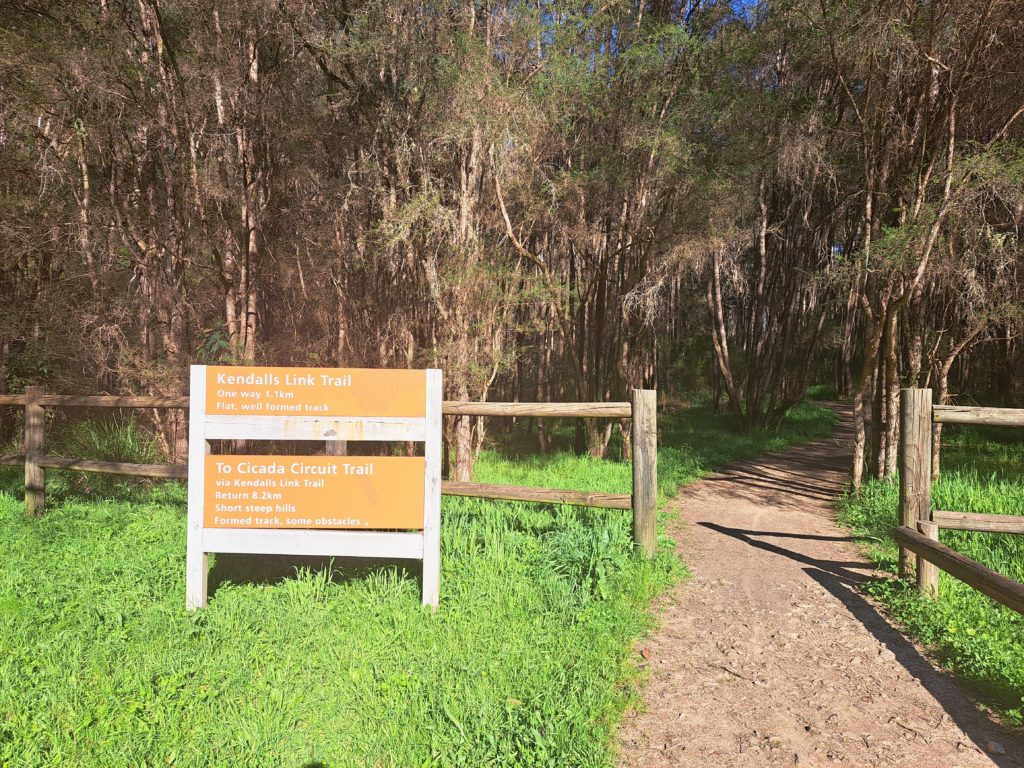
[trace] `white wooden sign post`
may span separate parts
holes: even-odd
[[[207,605],[208,553],[234,553],[373,557],[423,560],[423,603],[436,608],[439,599],[442,375],[440,370],[402,370],[191,366],[186,607],[191,610]],[[411,441],[424,443],[423,457],[210,455],[208,440],[253,440],[368,441]]]

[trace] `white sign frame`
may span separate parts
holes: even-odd
[[[211,416],[206,413],[207,365],[192,365],[190,375],[188,515],[186,570],[186,609],[191,611],[208,605],[208,554],[213,553],[233,553],[414,559],[422,561],[422,603],[436,609],[439,602],[440,562],[440,522],[443,382],[441,369],[426,369],[425,417],[240,416]],[[204,527],[205,461],[211,439],[390,441],[423,442],[425,459],[423,531],[398,532],[333,529],[250,529],[208,528]]]

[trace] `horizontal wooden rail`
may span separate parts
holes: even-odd
[[[901,526],[895,529],[894,537],[897,543],[995,600],[1019,613],[1024,614],[1024,585],[1010,579],[906,526]]]
[[[180,408],[187,409],[189,405],[189,396],[173,396],[169,397],[153,396],[84,395],[62,395],[48,394],[39,397],[39,404],[52,407],[98,407],[121,408]]]
[[[543,417],[631,419],[633,494],[616,494],[446,481],[442,483],[442,493],[447,495],[632,510],[634,546],[646,556],[653,556],[657,549],[656,528],[657,448],[656,393],[652,390],[632,390],[630,402],[525,403],[461,401],[447,401],[442,404],[442,414],[449,416]],[[141,464],[58,457],[45,454],[45,407],[123,408],[158,408],[189,409],[190,396],[80,395],[47,394],[42,386],[29,386],[23,395],[0,395],[0,406],[23,406],[25,411],[25,454],[0,456],[0,465],[24,465],[26,511],[31,515],[41,515],[45,507],[45,469],[60,469],[144,477],[187,480],[188,470],[186,465]]]
[[[0,465],[16,466],[25,464],[25,458],[24,454],[10,454],[1,456],[0,457]]]
[[[629,402],[532,403],[478,402],[470,401],[446,401],[443,405],[443,414],[448,415],[544,417],[584,417],[629,418],[633,412]]]
[[[136,476],[181,479],[187,479],[188,474],[186,465],[171,464],[141,464],[68,458],[46,455],[37,457],[35,463],[39,466],[45,468],[73,470],[100,473]]]
[[[446,401],[443,405],[443,415],[491,416],[552,417],[628,418],[632,415],[631,403],[626,402],[513,403],[465,401]],[[148,408],[176,408],[187,409],[189,405],[189,396],[68,395],[46,394],[38,398],[38,404],[47,407]],[[0,395],[0,405],[23,406],[25,402],[24,395]]]
[[[1006,408],[963,406],[935,405],[933,409],[933,419],[934,423],[951,424],[963,424],[1024,427],[1024,409],[1016,408]]]
[[[121,408],[179,408],[186,409],[190,406],[188,396],[131,396],[109,395],[68,395],[44,394],[37,399],[36,404],[47,407],[98,407]],[[25,395],[0,395],[0,406],[25,406]]]
[[[447,495],[493,499],[553,503],[625,510],[631,509],[632,497],[628,494],[615,494],[562,490],[453,481],[442,481],[442,494]]]
[[[1006,533],[1024,535],[1024,516],[956,512],[936,510],[932,512],[932,520],[942,529],[981,532]]]

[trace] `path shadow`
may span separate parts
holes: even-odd
[[[267,554],[241,554],[217,553],[214,559],[214,565],[208,576],[209,592],[211,598],[222,584],[274,585],[296,576],[298,570],[305,569],[318,573],[330,570],[331,582],[341,584],[362,579],[374,572],[395,569],[400,575],[420,582],[422,578],[422,564],[418,561],[395,559],[277,555]]]
[[[808,534],[777,531],[755,530],[728,528],[714,523],[702,522],[699,525],[724,532],[729,532],[728,535],[739,534],[744,534],[748,536],[765,536],[775,538],[788,538],[802,540],[831,541],[851,542],[862,541],[862,537],[848,536],[837,536],[821,534]],[[766,549],[771,550],[771,545],[766,545]]]
[[[772,494],[774,501],[779,503],[774,493],[780,490],[793,497],[827,502],[831,502],[834,497],[831,489],[827,486],[796,481],[792,477],[776,476],[764,471],[759,471],[748,465],[737,464],[727,467],[712,475],[705,478],[705,482],[735,484],[768,494]],[[786,463],[780,461],[777,466],[781,470],[791,469]],[[741,496],[745,494],[726,491],[727,494]],[[801,461],[801,468],[809,467],[808,463]]]
[[[796,538],[823,538],[827,540],[843,540],[845,537],[806,537],[802,535],[732,528],[701,520],[699,525],[757,548],[806,565],[802,570],[844,605],[851,615],[881,643],[894,654],[897,660],[943,708],[952,721],[977,744],[984,745],[989,738],[999,741],[1006,747],[1008,755],[984,754],[1001,768],[1022,768],[1024,764],[1013,755],[1024,750],[1024,735],[1017,729],[1002,725],[988,718],[973,707],[966,708],[962,706],[966,697],[952,674],[938,669],[897,629],[879,611],[858,589],[873,577],[853,569],[873,571],[874,567],[866,561],[842,561],[818,559],[790,549],[754,538],[760,536]]]
[[[868,581],[870,577],[861,573],[856,573],[851,569],[875,570],[871,564],[863,561],[846,561],[824,560],[808,556],[790,549],[753,538],[755,536],[783,536],[793,538],[799,538],[829,540],[844,540],[845,537],[824,537],[800,534],[783,534],[767,531],[754,531],[727,527],[716,523],[701,521],[698,525],[739,540],[753,547],[794,560],[829,574],[836,580],[852,586],[858,586]]]

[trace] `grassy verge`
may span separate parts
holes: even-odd
[[[913,587],[895,580],[872,582],[867,589],[885,604],[907,631],[935,650],[944,664],[975,684],[983,698],[1017,724],[1024,724],[1024,618],[948,575],[940,573],[940,599],[934,602],[921,598]],[[934,508],[967,512],[1024,515],[1024,445],[1020,431],[970,428],[947,428],[944,433],[943,478],[933,486]],[[859,498],[850,496],[841,501],[840,518],[857,534],[868,538],[872,557],[886,570],[895,574],[897,550],[891,536],[897,517],[898,487],[894,482],[868,482]],[[954,531],[941,531],[941,542],[1015,580],[1024,581],[1024,539],[1018,536]]]
[[[0,766],[302,766],[609,766],[616,723],[631,699],[637,674],[631,644],[651,626],[650,600],[685,572],[664,540],[661,555],[649,562],[631,554],[629,513],[453,498],[444,501],[442,598],[436,615],[419,608],[417,579],[396,566],[363,571],[358,579],[327,570],[300,570],[294,578],[232,584],[221,576],[209,608],[192,616],[184,612],[185,493],[181,485],[169,484],[108,499],[86,500],[72,492],[64,473],[52,472],[54,491],[46,518],[25,520],[16,475],[8,473],[0,499],[0,681]],[[660,470],[663,496],[716,464],[828,434],[833,421],[829,412],[802,405],[777,435],[741,435],[723,418],[697,408],[664,416]],[[486,481],[627,492],[631,481],[627,465],[562,454],[518,459],[490,450],[482,455],[477,477]],[[224,570],[226,557],[215,564],[213,583]]]

